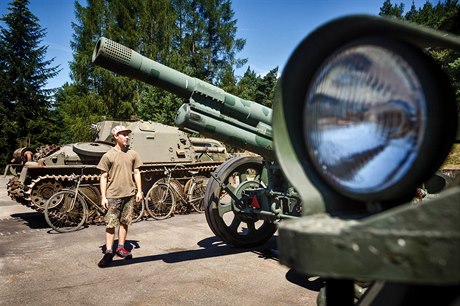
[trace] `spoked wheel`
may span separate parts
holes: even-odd
[[[257,216],[241,213],[233,209],[233,201],[230,196],[226,193],[215,179],[210,178],[205,193],[205,213],[208,224],[215,235],[219,237],[225,242],[237,247],[248,247],[261,245],[271,238],[276,230],[276,226],[272,222],[265,220],[259,220]],[[221,165],[215,172],[218,177],[225,183],[234,194],[240,196],[245,189],[261,187],[262,158],[256,157],[238,157],[230,160]]]
[[[99,206],[101,202],[101,197],[99,189],[95,186],[89,185],[87,186],[81,186],[79,187],[79,191],[84,194],[95,204]],[[103,218],[104,214],[100,211],[91,205],[87,205],[91,203],[86,202],[88,210],[86,221],[89,223],[100,223],[104,222]]]
[[[46,203],[44,211],[45,218],[49,226],[58,232],[69,232],[78,230],[85,223],[88,209],[84,200],[80,195],[76,195],[76,192],[72,190],[63,190],[51,196]]]
[[[146,199],[146,208],[150,216],[155,219],[160,220],[165,219],[171,216],[174,211],[176,203],[173,190],[169,185],[162,183],[155,183],[149,191],[148,191]]]
[[[192,206],[194,210],[201,213],[204,212],[204,196],[206,191],[206,187],[208,182],[208,178],[199,176],[195,178],[187,192],[187,197],[188,203]]]
[[[182,199],[186,198],[186,194],[185,192],[184,187],[177,179],[173,178],[162,178],[155,182],[155,184],[160,184],[160,183],[164,184],[169,185],[170,189],[172,192],[175,202],[175,207],[173,213],[174,214],[175,213],[180,214],[188,211],[189,209],[182,200]]]
[[[144,200],[139,201],[141,202],[135,202],[134,205],[133,209],[132,222],[137,222],[142,220],[144,216],[145,207],[144,204]]]

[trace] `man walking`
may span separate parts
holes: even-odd
[[[112,134],[115,140],[115,146],[103,155],[97,167],[102,171],[100,182],[101,198],[101,204],[103,208],[107,210],[104,220],[106,225],[106,250],[104,256],[97,265],[102,268],[108,266],[112,261],[114,255],[112,250],[114,241],[115,229],[118,225],[118,245],[115,251],[116,255],[123,258],[131,258],[132,254],[123,247],[126,240],[128,229],[132,219],[132,214],[134,205],[134,201],[140,202],[143,196],[141,185],[141,178],[139,168],[142,163],[138,153],[136,151],[129,149],[129,135],[132,131],[123,126],[119,125],[112,129]]]

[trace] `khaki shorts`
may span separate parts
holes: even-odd
[[[131,224],[132,218],[133,209],[135,201],[135,196],[128,196],[130,197],[118,198],[108,198],[108,210],[105,216],[104,220],[107,228],[114,228],[120,225],[120,224],[129,225]]]

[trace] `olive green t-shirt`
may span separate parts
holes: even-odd
[[[114,147],[103,155],[97,166],[97,168],[108,173],[107,191],[106,198],[120,198],[135,195],[136,191],[136,187],[133,178],[133,170],[139,168],[142,164],[139,154],[133,150],[122,151]]]

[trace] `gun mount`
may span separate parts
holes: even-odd
[[[276,224],[279,220],[299,216],[302,206],[294,189],[287,183],[274,159],[272,140],[272,110],[257,103],[239,98],[213,85],[187,75],[149,59],[131,49],[105,38],[99,38],[93,53],[93,63],[114,72],[166,90],[186,100],[176,114],[176,125],[185,130],[192,130],[226,143],[259,154],[263,157],[255,156],[245,156],[233,158],[219,166],[212,178],[208,183],[205,195],[205,212],[208,223],[213,232],[225,242],[236,246],[245,247],[261,244],[271,238],[276,230]]]

